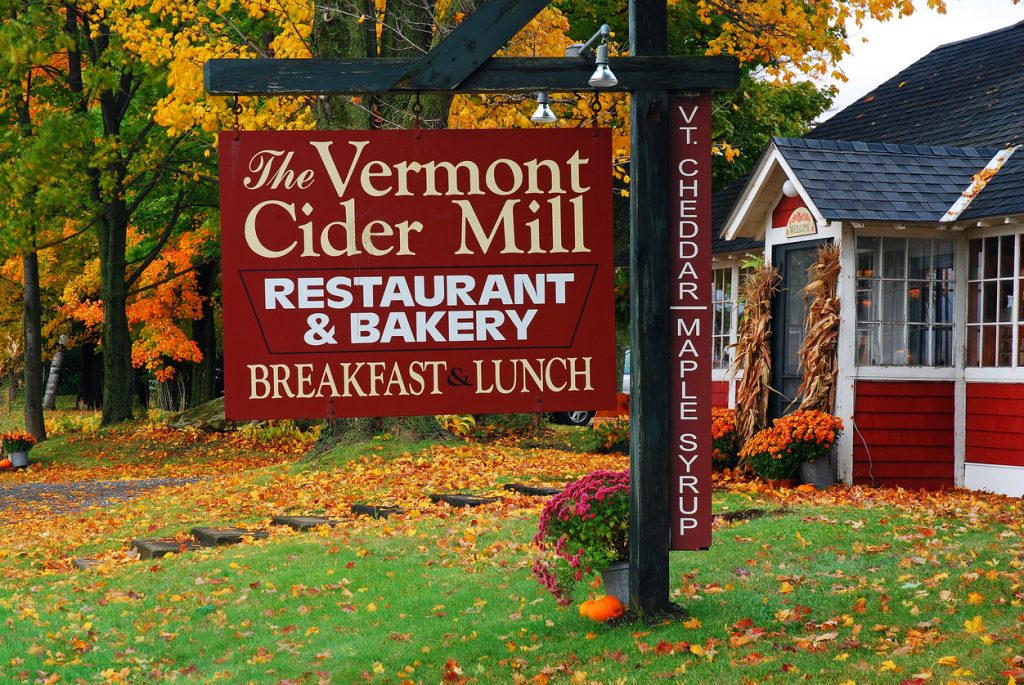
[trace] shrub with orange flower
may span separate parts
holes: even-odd
[[[827,457],[843,429],[842,420],[825,412],[814,410],[797,410],[791,414],[775,419],[772,427],[761,430],[745,443],[739,454],[740,458],[749,462],[755,473],[763,478],[780,479],[793,477],[802,462]]]
[[[26,432],[10,432],[0,435],[0,443],[2,443],[3,451],[8,454],[16,452],[26,452],[37,443],[36,439],[33,435]]]
[[[714,407],[712,411],[713,465],[716,469],[730,468],[736,465],[739,444],[735,420],[735,410],[728,408]]]

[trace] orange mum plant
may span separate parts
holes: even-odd
[[[841,419],[825,412],[814,410],[797,410],[791,414],[775,419],[772,427],[761,430],[745,443],[739,454],[740,458],[749,462],[755,473],[763,478],[782,479],[794,477],[800,463],[826,457],[844,428]]]
[[[712,411],[713,464],[715,468],[730,468],[736,465],[739,441],[736,429],[735,410],[728,408],[714,407]]]
[[[0,441],[2,439],[3,451],[8,454],[16,452],[26,452],[37,443],[35,436],[25,432],[9,432],[0,436]]]

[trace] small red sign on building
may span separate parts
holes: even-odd
[[[609,131],[558,130],[507,131],[223,132],[220,141],[226,413],[231,418],[297,418],[598,409],[614,405],[615,379],[612,286],[611,152]]]

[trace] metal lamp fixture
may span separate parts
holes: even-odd
[[[550,107],[547,92],[540,91],[537,95],[538,106],[536,110],[530,118],[533,123],[553,123],[557,121],[557,117]]]
[[[610,36],[610,28],[608,24],[603,24],[597,32],[584,44],[573,44],[566,49],[566,56],[586,56],[595,55],[596,69],[588,81],[589,85],[596,88],[608,88],[617,85],[618,81],[609,67],[608,47],[607,43]],[[595,53],[592,45],[600,39]]]
[[[598,88],[608,88],[617,85],[618,81],[608,65],[608,49],[607,44],[601,43],[598,47],[596,55],[596,68],[593,74],[588,81],[589,85]]]

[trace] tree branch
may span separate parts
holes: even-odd
[[[145,256],[141,261],[141,263],[126,280],[126,288],[130,288],[141,275],[144,270],[153,262],[170,237],[180,217],[183,207],[183,201],[186,194],[186,190],[180,190],[176,199],[169,222],[155,245]]]
[[[126,212],[129,218],[131,217],[148,195],[155,187],[171,162],[174,150],[185,139],[185,134],[181,134],[179,137],[172,141],[171,146],[165,158],[157,168],[154,173],[151,179],[139,192],[133,200],[132,204],[127,207]],[[126,186],[130,185],[135,180],[125,183]]]
[[[205,260],[180,271],[172,274],[153,283],[134,290],[130,290],[125,294],[129,297],[149,290],[176,279],[181,276],[196,270],[203,266],[218,262],[218,258],[211,257]]]

